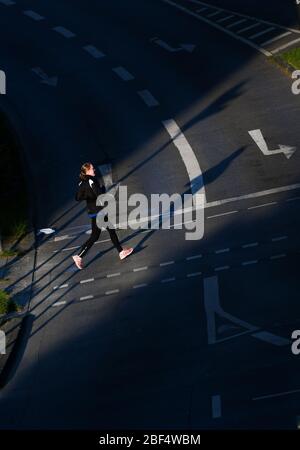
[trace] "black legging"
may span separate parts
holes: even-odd
[[[96,217],[91,218],[92,232],[90,238],[84,243],[79,252],[78,255],[82,258],[84,257],[92,246],[99,238],[101,233],[101,229],[98,228],[96,221]],[[107,230],[109,233],[111,240],[118,252],[120,252],[123,250],[121,246],[115,230],[112,228],[108,228],[107,226]]]

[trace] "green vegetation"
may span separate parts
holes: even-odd
[[[9,250],[2,250],[4,251],[0,252],[0,258],[2,258],[16,256],[18,255],[18,252],[17,251]]]
[[[2,290],[0,290],[0,314],[5,314],[18,311],[18,307],[16,303],[11,299],[8,293]]]
[[[299,48],[294,48],[288,51],[281,54],[281,58],[289,64],[296,69],[300,69],[300,48],[298,47]]]
[[[25,234],[27,230],[27,193],[23,175],[23,171],[20,159],[19,148],[13,133],[4,115],[0,112],[0,158],[1,162],[0,175],[0,206],[1,210],[0,219],[0,232],[3,237],[7,237],[11,240],[16,240]]]

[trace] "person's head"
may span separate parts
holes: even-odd
[[[93,164],[90,162],[85,162],[81,167],[79,178],[82,180],[85,180],[89,175],[91,176],[95,176],[95,170]]]

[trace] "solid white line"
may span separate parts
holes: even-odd
[[[112,69],[123,81],[129,81],[134,79],[134,76],[125,69],[126,68],[120,67],[116,67]]]
[[[192,195],[201,194],[203,197],[204,204],[206,201],[204,183],[202,172],[195,154],[192,148],[174,119],[169,119],[162,122],[165,128],[172,139],[174,144],[177,148],[184,163],[190,180]]]
[[[255,264],[259,261],[257,260],[250,260],[252,261],[247,261],[242,263],[243,267],[244,266]]]
[[[202,275],[202,273],[200,272],[197,272],[193,273],[187,274],[187,277],[193,277]]]
[[[81,280],[80,283],[81,284],[92,282],[94,281],[94,278],[89,278],[91,279]]]
[[[108,274],[107,277],[108,278],[119,276],[122,274],[120,273],[114,273],[112,274]]]
[[[109,295],[114,294],[119,292],[119,289],[115,289],[115,290],[106,291],[105,294],[105,295]]]
[[[278,40],[279,40],[291,34],[291,31],[289,31],[284,33],[283,33],[277,36],[262,43],[261,45],[265,45],[264,46],[272,43],[277,41]]]
[[[207,15],[206,17],[210,18],[215,16],[223,12],[222,10],[217,10],[219,11],[216,11]]]
[[[300,389],[295,390],[287,391],[275,394],[271,394],[262,396],[256,397],[251,400],[255,401],[265,399],[271,398],[278,397],[291,394],[298,393],[300,392]]]
[[[0,0],[0,3],[4,4],[6,6],[11,6],[15,4],[17,2],[15,2],[11,0]]]
[[[212,397],[212,416],[214,419],[218,418],[222,416],[221,409],[221,399],[220,395],[215,395],[213,396]]]
[[[202,258],[202,254],[197,255],[188,257],[186,257],[187,262],[188,261],[196,259]]]
[[[144,284],[134,285],[133,288],[134,289],[142,288],[147,286],[147,285],[145,282]]]
[[[277,48],[271,52],[273,55],[276,54],[282,50],[283,50],[296,43],[300,41],[300,38],[296,38],[298,39],[293,40],[286,44],[281,46],[282,47]]]
[[[170,261],[161,263],[160,264],[161,267],[173,264],[176,262],[174,261]]]
[[[228,20],[233,17],[234,17],[234,15],[231,15],[227,16],[224,18],[217,20],[217,23],[221,23]]]
[[[244,33],[244,32],[254,28],[260,25],[262,25],[258,22],[256,23],[255,23],[251,25],[241,29],[242,30],[238,30],[237,33],[238,34]]]
[[[71,38],[77,36],[74,33],[67,29],[61,26],[56,26],[58,27],[54,27],[53,30],[67,38]]]
[[[278,346],[285,346],[290,344],[290,340],[287,339],[280,336],[275,335],[266,331],[260,331],[252,334],[252,336],[258,339],[271,344]]]
[[[213,270],[218,271],[226,270],[230,268],[230,266],[220,266],[222,267],[218,267]]]
[[[195,11],[198,13],[203,12],[208,9],[208,7],[205,7],[201,8]]]
[[[219,254],[227,252],[231,251],[230,250],[230,248],[223,248],[225,249],[220,249],[215,251],[215,254]]]
[[[161,280],[161,283],[165,283],[174,281],[177,279],[174,277],[170,278],[169,278]]]
[[[274,255],[269,258],[272,260],[280,259],[286,257],[286,254],[277,254],[279,255]]]
[[[274,188],[262,191],[258,191],[258,192],[230,198],[217,201],[211,202],[205,204],[205,208],[211,207],[218,206],[231,202],[235,202],[237,201],[244,200],[252,198],[256,198],[264,196],[269,195],[275,194],[292,190],[300,189],[300,183],[299,183],[297,184],[296,184],[285,186],[278,188]]]
[[[270,202],[268,203],[262,204],[246,208],[249,210],[260,208],[267,206],[273,205],[278,203],[276,202]]]
[[[247,21],[247,19],[241,19],[227,26],[227,29],[230,29],[237,25],[238,25]]]
[[[256,39],[256,38],[261,36],[275,29],[273,28],[275,27],[271,27],[267,28],[267,29],[257,33],[251,36],[250,35],[250,39]]]
[[[282,236],[278,237],[272,238],[272,242],[276,242],[278,241],[285,240],[289,237],[287,236]]]
[[[233,214],[239,212],[236,210],[234,211],[232,211],[224,213],[214,215],[206,217],[208,218],[206,219],[209,219],[219,217],[228,215]]]
[[[249,248],[258,246],[258,242],[253,242],[255,243],[251,243],[242,245],[242,248]]]
[[[68,284],[64,284],[59,286],[54,286],[53,288],[54,290],[59,289],[65,288],[68,287]]]
[[[88,295],[86,296],[80,297],[80,301],[94,298],[94,296],[92,295]]]
[[[148,90],[141,90],[143,91],[138,91],[138,94],[148,107],[154,107],[159,105],[159,103]]]
[[[69,251],[75,249],[80,248],[80,246],[73,246],[75,247],[71,247],[60,250],[62,251]],[[60,251],[58,250],[56,251],[54,252],[56,252]]]
[[[300,200],[300,197],[295,197],[291,198],[285,200],[288,202]]]
[[[24,13],[23,14],[33,19],[34,20],[38,21],[43,20],[46,18],[42,16],[35,12],[31,10],[26,10],[22,12]]]
[[[60,301],[55,303],[51,306],[54,307],[60,306],[66,304],[66,301]]]
[[[105,57],[105,54],[103,53],[94,46],[92,45],[88,45],[83,47],[83,49],[89,53],[92,56],[97,59]]]
[[[148,266],[146,266],[142,267],[133,269],[134,272],[143,271],[148,269]]]

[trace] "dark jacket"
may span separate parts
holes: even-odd
[[[100,184],[99,180],[95,177],[88,175],[85,180],[79,182],[77,193],[75,197],[76,201],[86,200],[87,210],[89,214],[95,214],[99,212],[104,206],[97,206],[96,201],[98,196],[106,192],[105,187]]]

